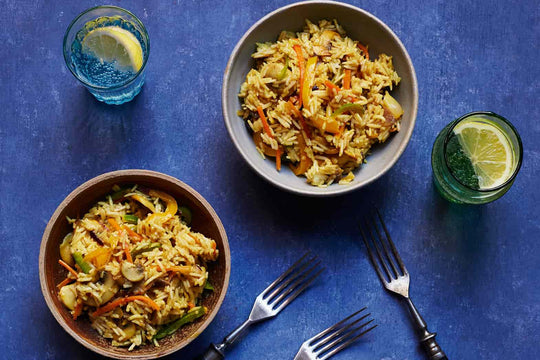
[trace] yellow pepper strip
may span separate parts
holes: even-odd
[[[292,164],[289,164],[289,166],[295,175],[299,176],[300,175],[304,174],[312,165],[312,161],[308,156],[305,149],[306,149],[306,144],[304,139],[303,136],[298,136],[298,142],[300,149],[300,161],[296,166]]]
[[[148,200],[144,197],[137,194],[133,194],[135,195],[131,195],[132,198],[140,203],[144,206],[146,207],[153,212],[155,212],[155,208],[153,204]]]
[[[317,63],[318,57],[314,56],[309,58],[306,65],[305,74],[302,87],[302,100],[304,107],[308,106],[309,100],[311,94],[313,83],[312,85],[315,75],[315,71]]]
[[[148,218],[149,221],[156,217],[161,217],[169,215],[174,216],[178,210],[178,206],[176,201],[173,197],[168,194],[161,191],[155,190],[150,190],[149,195],[154,197],[158,197],[166,203],[166,208],[165,212],[151,214]]]
[[[310,119],[310,120],[314,126],[318,128],[321,132],[327,132],[335,134],[338,134],[340,131],[340,125],[335,119],[331,118],[325,121],[322,117],[316,116],[314,118]]]
[[[111,254],[111,250],[107,248],[98,248],[98,249],[91,252],[84,257],[84,261],[91,263],[93,263],[98,269],[102,267],[106,264],[107,264],[110,258]]]

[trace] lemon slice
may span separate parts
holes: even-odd
[[[91,53],[103,62],[112,62],[116,61],[116,65],[122,68],[128,68],[135,72],[139,71],[143,63],[143,51],[140,43],[136,37],[130,32],[118,26],[109,26],[94,29],[85,36],[82,42],[83,51]]]
[[[485,119],[481,118],[471,118],[456,125],[453,131],[457,136],[459,142],[471,162],[478,179],[480,189],[489,189],[499,186],[508,180],[511,176],[514,170],[514,153],[511,145],[508,139],[505,135],[497,126],[487,123]]]

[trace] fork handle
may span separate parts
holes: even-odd
[[[211,344],[208,348],[204,354],[197,358],[197,360],[221,360],[225,359],[225,356],[223,352],[219,350],[215,344]]]
[[[427,325],[415,306],[410,298],[406,298],[408,306],[414,321],[417,330],[420,336],[420,340],[430,360],[448,360],[446,355],[438,344],[435,338],[437,333],[432,333],[427,330]]]

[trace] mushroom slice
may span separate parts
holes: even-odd
[[[136,282],[140,281],[144,279],[144,268],[145,267],[140,264],[135,264],[125,261],[124,261],[121,266],[121,271],[124,277],[128,280],[132,282]]]
[[[67,285],[62,287],[59,292],[59,297],[62,302],[68,309],[73,310],[74,310],[76,304],[77,294],[75,286],[75,284],[70,284],[72,285]]]

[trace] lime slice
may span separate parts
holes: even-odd
[[[501,185],[510,178],[514,170],[514,155],[511,144],[508,139],[498,126],[488,123],[484,118],[471,118],[456,125],[453,131],[456,135],[461,146],[471,162],[478,179],[480,189],[487,189],[494,188]]]
[[[82,43],[83,51],[91,53],[103,62],[112,62],[116,61],[116,65],[122,68],[128,68],[135,72],[139,71],[143,63],[143,51],[140,43],[136,37],[130,32],[118,26],[109,26],[94,29],[85,36]]]

